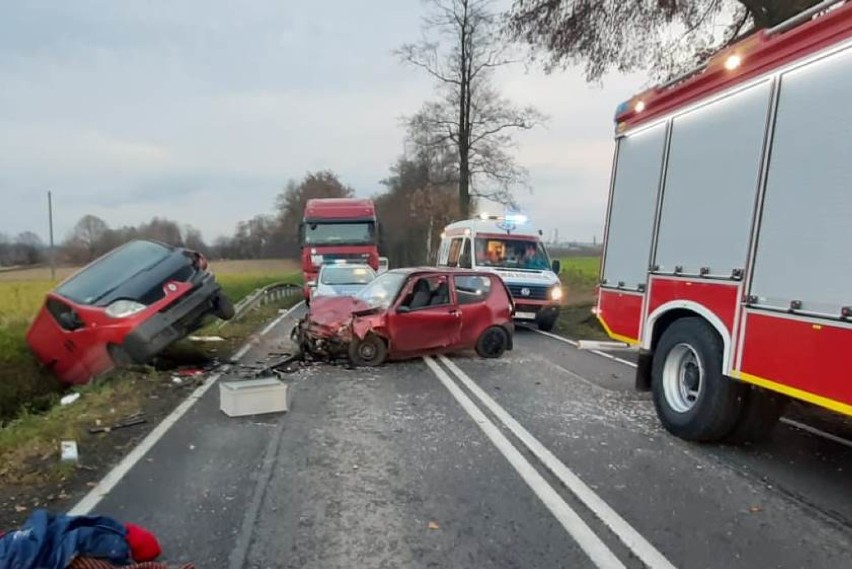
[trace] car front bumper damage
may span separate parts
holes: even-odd
[[[206,274],[192,290],[145,321],[126,336],[122,347],[135,363],[144,363],[176,341],[181,339],[199,327],[205,317],[214,311],[216,298],[222,290],[211,274]]]

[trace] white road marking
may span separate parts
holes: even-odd
[[[579,342],[551,333],[540,330],[526,325],[525,328],[533,332],[546,336],[550,338],[570,345],[576,348],[579,348]],[[596,355],[604,357],[635,368],[637,365],[633,362],[611,355],[599,350],[584,350]]]
[[[852,441],[829,433],[803,423],[785,417],[781,417],[780,421],[794,428],[802,430],[817,436],[819,436],[845,446],[852,448]]]
[[[624,565],[606,545],[548,483],[500,431],[437,363],[431,357],[424,357],[425,362],[437,377],[507,460],[597,567],[602,568],[625,569]]]
[[[230,361],[235,362],[240,361],[257,342],[258,341],[255,339],[249,341],[237,352],[232,356]]]
[[[68,515],[88,515],[100,502],[145,455],[192,406],[207,392],[228,369],[226,365],[220,372],[213,374],[155,428],[117,465],[85,496],[73,507],[69,510]]]
[[[788,425],[810,433],[845,446],[852,448],[852,441],[832,434],[788,418],[782,417],[780,421]],[[534,328],[528,327],[528,329],[532,331],[573,346],[578,348],[578,343],[572,340],[554,334],[541,331]],[[594,350],[587,350],[592,353],[634,368],[638,367],[636,363],[616,357],[606,353]]]
[[[68,515],[85,515],[91,512],[100,502],[170,429],[218,380],[229,368],[225,365],[219,372],[212,375],[200,386],[154,429],[117,465],[85,496],[74,506],[69,510]],[[289,310],[264,328],[259,335],[249,341],[233,356],[231,361],[239,361],[259,340],[259,336],[263,336],[294,311],[302,303],[298,303]]]
[[[541,443],[534,437],[454,363],[443,355],[438,357],[473,395],[503,423],[545,467],[557,477],[565,486],[572,493],[602,521],[646,566],[652,569],[675,569],[674,565],[670,562],[649,542]]]
[[[264,336],[274,328],[282,321],[288,317],[298,308],[305,302],[301,301],[293,306],[285,312],[271,322],[260,332],[260,336]]]

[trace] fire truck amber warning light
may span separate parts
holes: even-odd
[[[725,61],[724,66],[727,70],[731,71],[737,69],[742,63],[742,57],[736,54],[731,54]]]

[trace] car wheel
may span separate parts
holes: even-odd
[[[369,334],[362,339],[356,338],[349,344],[349,357],[352,364],[356,366],[361,366],[372,367],[381,365],[386,361],[388,349],[384,340],[375,334]]]
[[[231,320],[235,315],[235,307],[229,298],[222,293],[218,293],[214,300],[214,313],[220,320]]]
[[[135,363],[133,359],[123,347],[115,344],[109,344],[107,348],[108,354],[116,367],[123,367],[131,365]]]
[[[722,341],[714,330],[700,318],[685,318],[675,322],[664,332],[654,353],[652,367],[652,394],[657,413],[664,427],[673,434],[686,440],[705,442],[718,441],[731,432],[740,417],[743,403],[743,385],[724,376],[722,372]]]
[[[505,329],[499,326],[493,326],[486,329],[480,336],[476,344],[476,351],[479,356],[485,358],[500,358],[508,348],[509,344],[509,336]]]

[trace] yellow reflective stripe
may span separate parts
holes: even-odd
[[[731,375],[735,378],[771,390],[811,403],[815,404],[836,412],[847,415],[852,416],[852,405],[844,403],[808,392],[803,390],[779,383],[744,372],[734,370]]]
[[[608,335],[614,340],[620,341],[629,344],[633,345],[637,345],[641,342],[637,339],[615,333],[612,330],[607,324],[599,312],[595,315]]]

